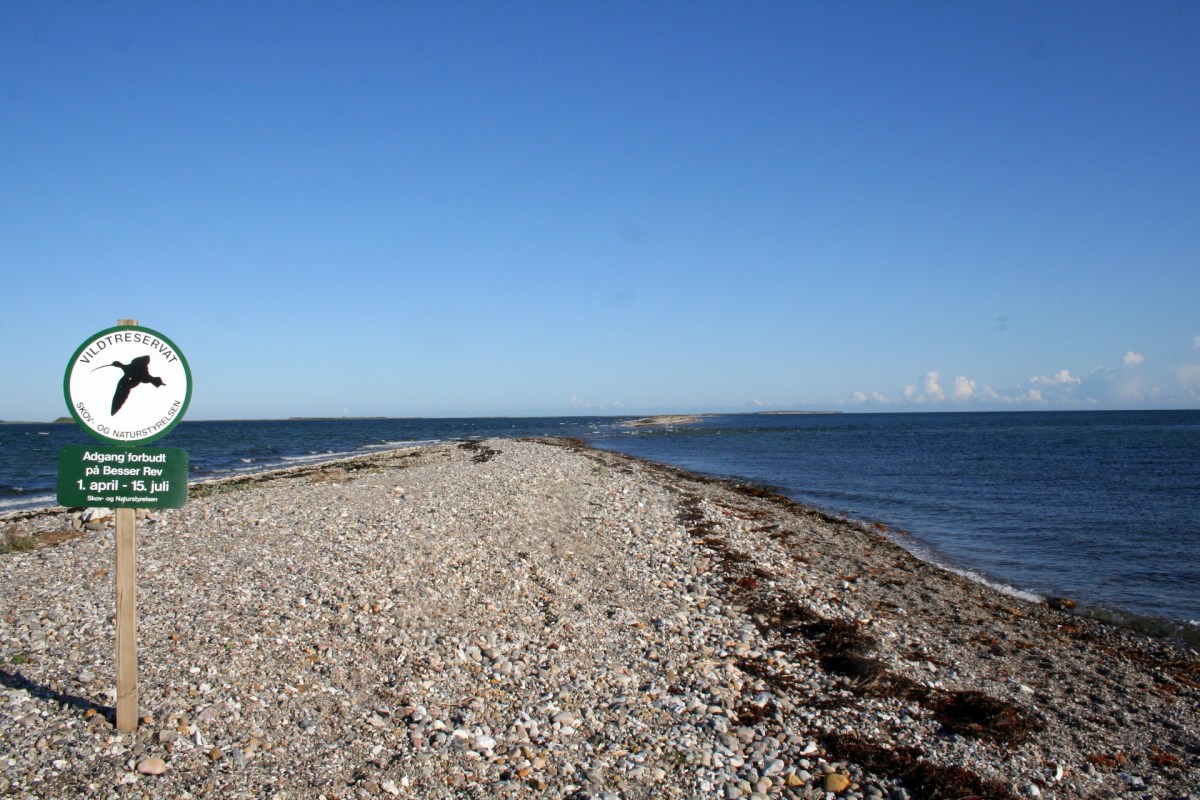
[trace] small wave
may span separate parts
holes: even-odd
[[[888,540],[904,549],[917,558],[1006,595],[1029,602],[1040,603],[1046,601],[1043,596],[994,579],[979,572],[962,568],[951,564],[932,548],[920,540],[900,536],[891,531],[884,535]]]
[[[295,462],[302,463],[353,455],[351,451],[340,453],[311,453],[303,455],[289,456],[279,456],[280,462]]]
[[[387,441],[371,445],[366,445],[360,449],[369,450],[384,450],[408,447],[414,447],[429,446],[438,444],[446,440],[426,439],[414,439],[412,440]]]
[[[957,568],[939,563],[944,569],[1009,596],[1029,602],[1040,603],[1045,601],[1045,597],[1035,593],[1017,588],[1011,585],[992,579],[974,571]]]
[[[1174,620],[1152,615],[1136,614],[1099,606],[1086,606],[1082,605],[1072,612],[1079,616],[1092,619],[1154,637],[1179,640],[1194,645],[1200,644],[1200,621],[1192,620]]]
[[[57,498],[53,495],[38,495],[26,496],[22,495],[19,499],[0,499],[0,514],[7,511],[20,510],[34,508],[49,507],[57,505]]]

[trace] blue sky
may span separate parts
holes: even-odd
[[[66,413],[61,382],[70,354],[90,335],[128,316],[169,336],[187,356],[193,375],[192,419],[328,415],[451,416],[795,409],[929,410],[1200,407],[1200,5],[1193,2],[927,3],[860,2],[70,3],[17,1],[0,4],[0,335],[8,343],[0,419],[49,419]]]

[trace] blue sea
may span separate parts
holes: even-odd
[[[473,437],[576,436],[601,449],[614,450],[716,476],[754,482],[831,513],[886,524],[895,540],[921,557],[1013,593],[1032,597],[1061,596],[1077,600],[1085,613],[1153,632],[1200,642],[1200,411],[1108,412],[1052,412],[786,415],[717,415],[686,426],[630,428],[614,417],[296,420],[184,422],[156,444],[187,449],[194,479],[261,471],[390,448]],[[95,443],[75,425],[0,424],[0,512],[53,505],[58,452],[65,443]]]

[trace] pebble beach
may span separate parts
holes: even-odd
[[[0,517],[8,552],[0,556],[0,796],[19,798],[753,798],[1140,798],[1200,800],[1200,655],[1186,647],[1071,615],[1069,600],[1035,603],[1008,596],[913,557],[886,530],[832,517],[761,489],[718,481],[562,439],[493,439],[388,451],[332,463],[192,486],[186,507],[147,514],[138,522],[139,727],[129,735],[114,729],[113,531],[107,518],[59,509]]]

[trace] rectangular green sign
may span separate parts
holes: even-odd
[[[188,464],[187,451],[177,448],[154,448],[150,447],[67,445],[60,451],[57,490],[57,499],[60,505],[71,507],[148,508],[179,508],[185,504],[187,494]]]

